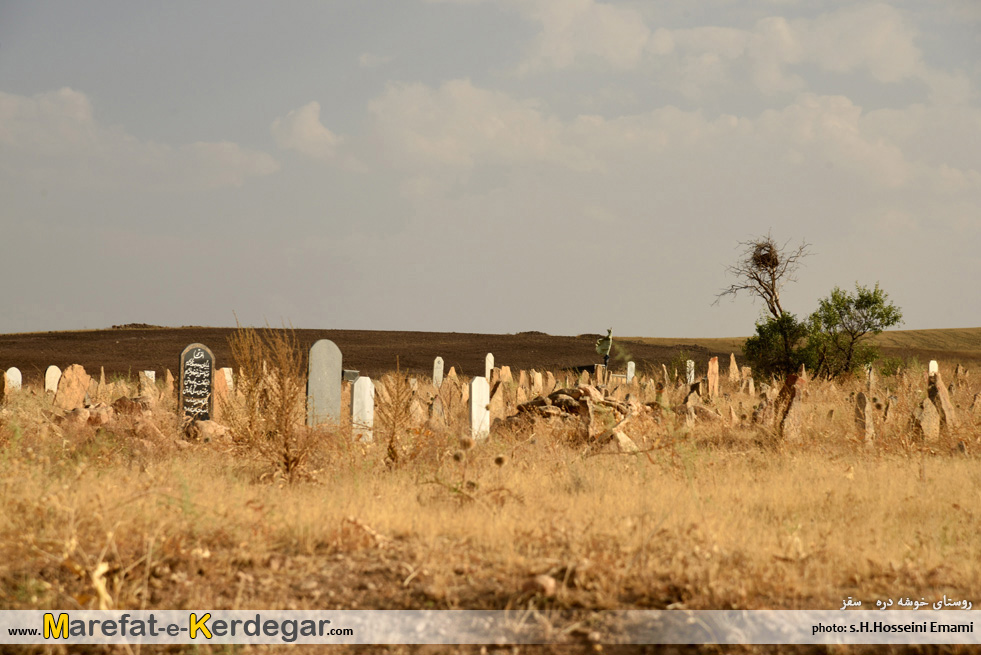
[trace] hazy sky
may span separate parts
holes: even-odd
[[[0,2],[0,332],[93,328],[131,322],[176,325],[292,324],[297,327],[573,334],[614,329],[614,335],[729,336],[750,334],[763,306],[746,297],[712,306],[741,241],[769,232],[781,242],[807,240],[815,252],[783,295],[785,309],[806,316],[833,287],[880,283],[906,314],[906,329],[981,326],[981,4],[975,0],[926,2],[488,0],[283,2]]]

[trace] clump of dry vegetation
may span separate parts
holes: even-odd
[[[568,422],[538,417],[496,426],[488,440],[472,441],[467,432],[466,403],[443,389],[442,416],[435,416],[401,372],[380,381],[374,442],[354,442],[346,425],[311,430],[303,427],[303,373],[289,337],[244,330],[232,341],[240,373],[227,412],[232,442],[190,443],[179,436],[172,404],[95,425],[60,419],[46,395],[28,389],[7,399],[0,422],[0,608],[473,609],[531,608],[566,611],[582,620],[601,609],[838,609],[843,598],[952,597],[981,602],[981,533],[977,532],[981,413],[973,408],[981,377],[958,379],[951,396],[961,421],[935,441],[917,440],[910,431],[909,416],[927,394],[925,373],[915,369],[881,381],[871,392],[864,381],[808,382],[801,442],[790,444],[751,422],[755,399],[723,384],[724,397],[702,401],[700,413],[684,408],[684,390],[668,389],[661,405],[620,426],[637,449],[588,441]],[[874,396],[876,438],[869,444],[856,429],[854,395],[861,390]],[[653,403],[653,390],[638,385],[634,400]],[[135,390],[122,381],[114,393],[131,397]]]

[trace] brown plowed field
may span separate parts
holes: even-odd
[[[363,375],[376,376],[397,368],[415,373],[431,374],[434,357],[443,356],[446,371],[453,365],[459,373],[482,376],[486,352],[494,353],[496,365],[509,365],[513,370],[534,368],[556,370],[603,362],[593,349],[598,335],[584,335],[579,337],[553,336],[536,332],[505,335],[456,333],[297,329],[296,335],[305,353],[317,339],[331,339],[342,351],[344,368],[359,370]],[[51,364],[64,368],[71,364],[81,364],[88,372],[97,372],[103,366],[107,376],[134,375],[140,370],[177,371],[179,354],[186,345],[197,342],[207,345],[215,354],[217,366],[234,366],[227,340],[234,328],[124,328],[95,331],[29,333],[0,335],[0,367],[4,370],[14,365],[21,370],[26,384],[41,384],[44,370]],[[669,346],[615,341],[615,350],[611,368],[618,369],[615,357],[623,348],[641,372],[647,365],[670,363],[682,349],[690,354],[702,371],[708,358],[716,354],[727,368],[729,352],[713,352],[704,347],[684,342]]]

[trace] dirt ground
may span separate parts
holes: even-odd
[[[494,353],[496,365],[509,365],[513,370],[534,368],[554,370],[603,363],[593,347],[599,335],[553,336],[538,332],[527,332],[510,335],[420,332],[297,329],[295,334],[304,352],[318,339],[331,339],[342,351],[344,368],[358,370],[364,375],[377,376],[399,367],[405,371],[430,374],[435,356],[443,357],[446,371],[452,366],[465,375],[483,375],[485,354]],[[41,384],[46,367],[53,364],[63,368],[72,364],[81,364],[89,372],[98,372],[103,366],[107,376],[132,375],[141,370],[154,370],[161,375],[167,368],[177,373],[179,355],[186,345],[197,342],[207,345],[215,354],[217,367],[235,366],[227,343],[233,328],[190,327],[174,328],[125,326],[106,330],[12,334],[0,335],[0,366],[4,369],[14,366],[21,370],[25,383]],[[729,354],[688,343],[667,346],[615,341],[611,369],[623,368],[627,359],[635,360],[639,373],[647,366],[669,363],[683,350],[702,366],[712,356],[718,356],[727,368]]]

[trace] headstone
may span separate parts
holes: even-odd
[[[57,391],[58,383],[62,374],[61,368],[51,364],[46,370],[44,378],[44,384],[45,392],[55,393]]]
[[[628,361],[626,369],[626,382],[629,383],[633,381],[635,374],[636,366],[634,361]]]
[[[490,425],[493,426],[495,420],[502,419],[505,417],[506,408],[505,395],[505,388],[503,382],[498,382],[490,389],[488,406],[490,414]]]
[[[607,367],[604,365],[595,365],[594,370],[594,375],[596,379],[596,384],[597,386],[605,384],[607,381]]]
[[[438,390],[443,383],[443,376],[444,362],[442,357],[438,356],[434,359],[433,372],[433,384]]]
[[[326,339],[320,339],[312,345],[309,355],[307,391],[307,426],[312,427],[325,423],[340,423],[341,416],[342,353],[335,343]]]
[[[203,421],[211,420],[213,413],[214,356],[208,347],[198,343],[187,345],[180,355],[178,393],[178,413],[184,425],[198,420]]]
[[[342,376],[341,374],[342,381],[353,383],[361,376],[358,370],[352,370],[342,369]]]
[[[233,392],[235,388],[234,382],[234,378],[233,369],[230,367],[225,367],[220,369],[221,372],[225,379],[225,382],[229,392]]]
[[[513,383],[513,378],[511,370],[509,366],[501,366],[500,369],[500,382]]]
[[[489,387],[486,378],[476,377],[471,380],[469,387],[469,407],[471,434],[474,439],[483,439],[489,437],[490,425],[490,415],[489,406],[490,402]]]
[[[874,368],[871,363],[866,366],[867,384],[867,390],[872,391],[877,385],[877,377]]]
[[[60,378],[58,388],[53,401],[54,406],[64,410],[73,410],[83,406],[91,378],[81,365],[74,364],[66,368]]]
[[[859,392],[856,397],[855,422],[857,428],[860,436],[867,442],[872,442],[875,438],[875,432],[872,402],[864,392]]]
[[[490,371],[490,375],[488,379],[489,384],[492,388],[501,381],[501,369],[496,367],[492,367]]]
[[[448,373],[447,372],[446,378],[454,381],[458,381],[458,376],[455,370],[455,367],[451,366]]]
[[[916,436],[928,440],[935,440],[939,438],[940,434],[941,418],[934,405],[928,397],[915,409],[913,416],[913,431]]]
[[[15,367],[11,367],[6,371],[7,385],[7,390],[10,391],[20,390],[22,386],[22,375],[20,370]]]
[[[553,372],[548,370],[545,375],[545,380],[542,388],[541,395],[547,395],[552,393],[555,389],[557,381]]]
[[[686,360],[686,384],[690,386],[695,383],[695,364],[693,360]]]
[[[538,397],[542,395],[543,387],[543,377],[541,372],[535,371],[533,369],[531,376],[531,393],[532,397]]]
[[[756,396],[755,388],[754,377],[749,377],[747,381],[747,393],[751,396]]]
[[[666,387],[670,386],[670,379],[666,365],[662,363],[663,383]]]
[[[168,368],[165,373],[164,386],[165,393],[167,398],[172,398],[175,390],[175,380],[173,374]]]
[[[729,381],[734,383],[739,381],[739,371],[734,353],[730,353],[730,358],[728,374]]]
[[[707,369],[708,393],[708,398],[717,398],[719,395],[719,368],[718,357],[713,357],[709,360]]]
[[[150,402],[155,402],[157,399],[157,392],[155,384],[155,371],[140,371],[138,374],[138,396]]]
[[[373,442],[374,396],[375,392],[373,382],[367,377],[360,377],[353,385],[351,408],[351,417],[353,437],[357,440]]]
[[[518,386],[523,388],[527,391],[530,387],[530,382],[528,374],[524,369],[519,370],[518,382]]]
[[[955,382],[959,382],[968,377],[968,373],[966,369],[962,365],[958,363],[956,366],[954,375],[955,379]]]
[[[494,367],[494,357],[492,353],[488,353],[485,357],[485,381],[490,381],[491,371]]]
[[[227,369],[219,369],[216,373],[213,383],[213,399],[212,403],[213,409],[213,420],[220,422],[224,420],[229,400],[229,392],[231,391],[228,385],[228,379],[224,372]]]
[[[939,372],[939,368],[937,360],[930,360],[928,367],[928,376],[931,376]]]
[[[958,427],[959,422],[956,416],[954,408],[950,400],[947,389],[944,384],[940,373],[938,372],[930,376],[928,391],[929,398],[935,406],[940,417],[941,429],[948,430]]]
[[[580,373],[579,382],[580,385],[589,385],[590,381],[590,377],[588,371],[584,370]]]

